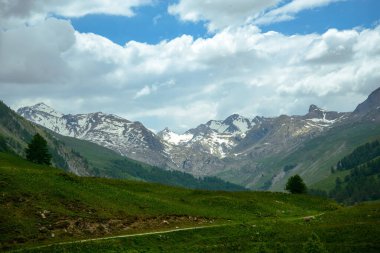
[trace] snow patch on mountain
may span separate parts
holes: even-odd
[[[20,115],[35,123],[43,126],[61,135],[87,140],[109,148],[123,155],[155,165],[159,165],[165,162],[166,157],[163,153],[164,146],[156,135],[147,129],[139,122],[133,122],[111,114],[107,114],[100,112],[85,114],[79,114],[75,115],[58,113],[51,108],[41,103],[34,106],[21,108],[17,111]]]
[[[228,127],[228,125],[223,124],[223,122],[222,121],[212,120],[210,121],[205,125],[208,125],[209,128],[219,133],[224,133]]]
[[[161,132],[161,138],[167,142],[171,144],[178,145],[182,143],[186,143],[190,141],[193,137],[193,135],[188,133],[182,134],[178,134],[173,132],[166,128],[166,129]]]
[[[59,117],[58,118],[63,116],[63,114],[54,110],[54,109],[47,105],[43,103],[39,103],[31,107],[32,110],[37,111],[48,114],[55,117]]]

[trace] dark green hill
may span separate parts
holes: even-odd
[[[343,178],[339,177],[336,179],[335,188],[330,192],[330,196],[341,202],[351,204],[357,202],[373,200],[380,200],[380,145],[378,140],[368,143],[357,148],[351,153],[338,162],[336,166],[338,170],[348,170],[350,173]]]
[[[272,190],[283,190],[286,182],[289,177],[295,174],[299,174],[304,178],[307,185],[312,188],[316,188],[322,190],[331,190],[335,185],[335,181],[338,176],[343,177],[348,173],[344,171],[332,174],[331,167],[335,167],[338,162],[344,157],[348,155],[359,146],[380,138],[380,123],[376,122],[359,122],[345,124],[332,128],[322,135],[305,142],[297,149],[286,154],[279,154],[263,161],[263,166],[267,168],[275,174],[283,173],[282,177],[277,178],[276,182],[271,187]]]
[[[378,252],[380,240],[378,236],[380,212],[379,204],[374,203],[353,208],[341,208],[333,201],[312,196],[267,192],[224,192],[192,190],[142,182],[101,178],[79,177],[54,168],[33,164],[10,154],[0,153],[0,250],[11,250],[32,248],[24,252],[264,252],[277,252],[281,249],[291,252],[302,252],[304,243],[315,233],[321,238],[321,242],[331,252],[346,252],[350,249],[354,252]],[[105,240],[73,243],[50,246],[48,244],[82,239],[139,233],[147,231],[177,230],[178,232]],[[187,227],[203,227],[197,230],[179,230]],[[42,248],[34,248],[42,245],[48,246]]]

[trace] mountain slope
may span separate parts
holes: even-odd
[[[154,165],[163,167],[167,167],[168,160],[163,152],[164,148],[162,144],[154,134],[138,122],[132,122],[114,115],[101,113],[101,112],[87,114],[65,115],[56,111],[43,103],[39,103],[31,107],[26,107],[16,110],[20,115],[61,135],[68,136],[90,141],[113,150],[125,156]]]
[[[110,148],[129,157],[155,165],[185,172],[198,176],[217,176],[229,181],[254,189],[269,189],[282,190],[284,182],[294,172],[301,173],[309,184],[316,184],[320,181],[329,180],[328,166],[335,162],[359,145],[377,136],[377,131],[380,120],[380,89],[376,89],[353,113],[343,113],[324,110],[315,105],[311,105],[305,115],[282,116],[270,118],[257,116],[251,119],[235,114],[223,120],[211,120],[181,134],[174,133],[167,128],[155,135],[148,130],[128,130],[133,137],[127,138],[124,130],[130,126],[134,129],[140,129],[128,121],[115,116],[98,113],[94,114],[69,116],[54,112],[51,108],[39,105],[20,109],[19,113],[29,119],[53,130],[62,123],[50,124],[58,119],[65,122],[61,133],[86,139]],[[364,139],[350,143],[350,135],[359,136]],[[313,144],[314,139],[317,144],[321,140],[325,140],[331,145]],[[75,118],[74,128],[66,118]],[[293,166],[295,170],[282,170]],[[90,124],[96,127],[88,127],[89,122],[98,122]],[[317,145],[314,152],[309,149]],[[101,115],[99,120],[93,115]]]
[[[196,178],[189,174],[179,172],[169,171],[129,159],[107,148],[98,145],[74,138],[66,137],[35,125],[26,120],[15,113],[3,104],[0,107],[0,151],[11,151],[25,157],[24,149],[31,138],[37,132],[44,136],[48,140],[49,146],[49,150],[53,155],[53,165],[57,167],[65,169],[79,175],[105,177],[124,178],[140,180],[199,189],[224,190],[245,190],[243,187],[229,183],[214,177]],[[37,107],[41,109],[40,115],[34,114],[36,118],[42,120],[44,114],[52,115],[59,118],[63,115],[60,114],[40,103]],[[74,130],[79,128],[73,128]]]
[[[380,200],[380,144],[379,140],[374,140],[376,141],[369,142],[356,148],[350,153],[337,162],[336,165],[331,167],[331,171],[335,177],[333,188],[326,190],[316,190],[312,189],[310,193],[321,196],[328,196],[340,202],[351,205],[357,203],[365,201],[375,201]]]
[[[80,153],[83,157],[87,159],[92,170],[92,176],[118,178],[132,179],[158,183],[195,189],[221,190],[230,191],[239,191],[246,190],[244,187],[227,182],[215,177],[210,177],[196,178],[190,174],[172,170],[167,170],[130,159],[122,156],[111,150],[90,142],[69,137],[62,136],[52,133],[53,135],[75,151]]]
[[[245,222],[266,217],[280,218],[309,215],[335,209],[337,205],[329,200],[307,196],[294,196],[287,194],[283,194],[244,192],[216,192],[184,189],[134,181],[79,177],[54,168],[33,164],[9,154],[0,153],[0,180],[2,192],[0,196],[0,229],[1,233],[0,242],[0,248],[13,247],[23,244],[55,242],[77,238],[88,238],[125,233],[134,233],[146,230],[156,230],[186,226],[197,226],[215,223]],[[277,211],[279,209],[287,211],[282,213]]]
[[[48,143],[49,151],[52,155],[52,161],[53,165],[75,173],[79,175],[89,175],[90,171],[86,160],[81,156],[65,146],[64,144],[42,129],[36,126],[18,115],[5,105],[4,103],[0,102],[0,140],[3,151],[8,151],[13,152],[22,156],[25,156],[25,149],[35,133],[38,133],[46,139]]]
[[[35,252],[193,252],[278,252],[302,252],[304,243],[313,235],[317,234],[320,238],[320,244],[324,244],[329,252],[378,252],[380,243],[379,233],[380,203],[368,203],[350,207],[340,207],[333,201],[312,196],[262,192],[215,192],[191,190],[133,181],[78,177],[50,167],[35,165],[8,154],[0,153],[0,184],[2,192],[0,196],[0,251]],[[103,239],[112,236],[116,238]]]
[[[372,92],[365,101],[357,106],[353,113],[356,114],[366,114],[370,112],[380,110],[380,86],[379,88]]]

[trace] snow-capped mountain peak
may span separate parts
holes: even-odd
[[[20,108],[17,112],[22,116],[33,122],[43,126],[59,134],[86,140],[93,142],[111,149],[123,155],[155,165],[160,165],[165,158],[163,154],[164,146],[156,135],[145,127],[139,122],[132,122],[128,120],[111,114],[107,114],[100,112],[85,114],[75,114],[77,115],[59,113],[50,107],[42,103],[33,106]]]
[[[35,105],[30,107],[24,107],[19,109],[19,111],[24,111],[44,113],[55,117],[62,117],[63,115],[62,113],[58,112],[51,107],[47,105],[44,103],[39,103]]]
[[[237,114],[233,114],[222,121],[218,120],[211,120],[205,124],[208,128],[220,134],[229,134],[238,135],[245,134],[252,126],[251,121],[248,119],[244,117]]]
[[[178,134],[174,132],[173,132],[168,128],[163,129],[165,130],[160,131],[157,135],[162,139],[167,142],[171,144],[178,145],[182,143],[186,143],[192,139],[193,138],[193,134],[188,133],[182,134]]]

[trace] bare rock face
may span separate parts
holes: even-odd
[[[353,113],[356,114],[364,114],[369,112],[373,110],[379,110],[380,108],[380,88],[377,89],[371,93],[365,101],[357,106]]]
[[[72,114],[65,115],[56,111],[43,103],[29,107],[20,108],[17,112],[22,116],[31,121],[62,135],[90,141],[113,150],[125,156],[151,164],[166,167],[169,160],[164,152],[164,146],[160,139],[152,132],[146,128],[139,122],[133,122],[114,115],[98,112],[94,113],[71,115]]]
[[[223,120],[211,120],[181,134],[175,133],[166,128],[156,135],[145,127],[139,122],[132,122],[114,115],[106,114],[99,112],[87,114],[67,115],[57,112],[45,104],[41,103],[31,107],[19,108],[18,113],[29,120],[41,125],[60,134],[90,141],[111,149],[125,156],[154,165],[188,172],[198,176],[214,175],[224,170],[233,164],[237,166],[242,163],[246,163],[252,159],[294,148],[305,140],[311,138],[329,128],[342,119],[346,114],[326,111],[312,104],[306,116],[291,116],[283,115],[273,118],[256,117],[249,119],[237,114],[232,115]]]
[[[223,179],[229,180],[231,172],[235,173],[234,177],[241,177],[240,183],[247,185],[253,185],[267,173],[256,161],[278,154],[285,154],[293,151],[301,146],[307,141],[327,132],[329,129],[362,120],[380,121],[380,87],[370,95],[367,100],[360,104],[353,113],[343,113],[324,110],[315,105],[310,105],[308,112],[301,116],[294,116],[282,115],[278,117],[269,118],[256,116],[250,119],[237,114],[232,115],[223,120],[211,120],[181,134],[172,132],[167,128],[160,132],[155,134],[138,122],[132,122],[114,115],[106,114],[100,112],[87,114],[65,115],[43,104],[39,104],[29,107],[19,108],[18,113],[29,120],[48,128],[60,134],[90,141],[111,149],[131,158],[153,165],[188,172],[197,176],[222,175]]]

